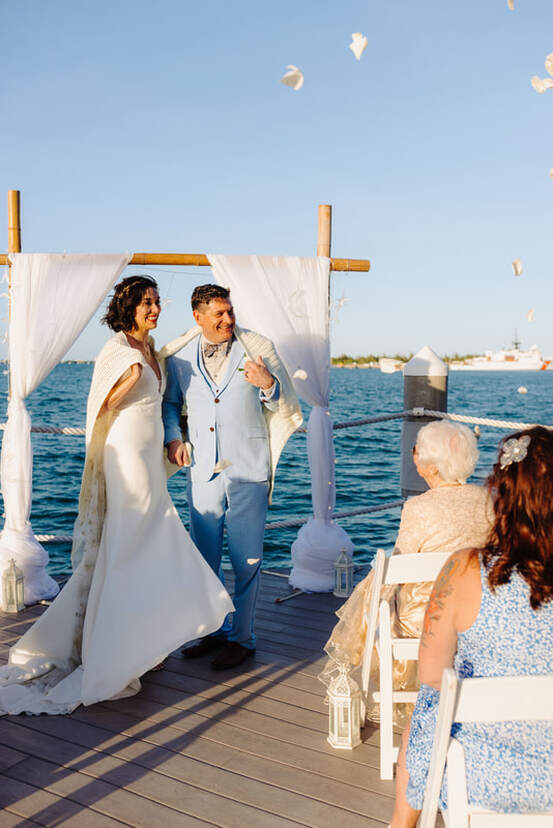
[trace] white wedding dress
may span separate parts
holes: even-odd
[[[0,713],[68,713],[81,704],[88,705],[102,700],[134,694],[140,689],[139,677],[183,643],[219,629],[227,613],[234,610],[229,594],[191,541],[168,495],[163,457],[163,429],[161,417],[162,388],[152,368],[144,362],[141,378],[119,406],[108,432],[103,451],[106,509],[94,561],[85,556],[55,601],[11,650],[9,665],[0,668]]]

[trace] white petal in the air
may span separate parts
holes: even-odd
[[[545,63],[545,67],[548,73],[553,76],[553,52],[546,56]]]
[[[304,76],[301,70],[297,67],[293,65],[288,65],[288,71],[280,78],[281,83],[291,87],[297,91],[303,86]]]
[[[553,168],[551,168],[549,172],[550,177],[553,179]]]
[[[521,275],[523,271],[523,267],[520,259],[515,259],[512,263],[512,267],[514,275],[516,276],[520,276]]]
[[[306,380],[308,377],[308,375],[306,371],[302,369],[298,369],[294,372],[293,376],[293,380],[294,379]]]
[[[358,61],[361,57],[368,44],[368,40],[366,36],[359,32],[357,32],[352,34],[352,42],[349,46]]]
[[[537,92],[541,94],[545,92],[549,89],[553,88],[553,78],[545,78],[543,79],[536,75],[531,78],[531,83],[533,87]]]
[[[517,390],[519,394],[526,394],[528,393],[528,389],[524,386],[519,386]]]
[[[533,308],[529,310],[526,315],[526,318],[528,322],[532,322],[534,317],[534,308]]]

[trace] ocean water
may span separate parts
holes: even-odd
[[[336,473],[336,511],[386,503],[399,498],[400,445],[401,419],[378,424],[335,431]],[[449,379],[449,412],[546,424],[553,424],[553,372],[451,372]],[[84,437],[33,434],[33,495],[31,519],[35,534],[71,534],[77,512],[80,481],[84,460]],[[403,378],[401,373],[385,375],[374,369],[332,369],[330,407],[335,422],[401,411],[403,407]],[[93,366],[89,364],[60,364],[29,398],[28,405],[34,425],[85,426],[86,400]],[[305,435],[295,435],[290,438],[279,463],[273,502],[268,514],[268,522],[310,515],[311,499]],[[339,520],[354,542],[356,562],[365,563],[371,560],[377,547],[392,547],[399,523],[400,509],[396,508],[384,512]],[[265,538],[265,567],[275,567],[289,565],[290,547],[299,529],[267,530]],[[482,426],[479,443],[480,457],[473,481],[484,480],[494,461],[498,441],[507,432]],[[47,547],[50,555],[49,569],[54,575],[70,573],[70,545],[49,543]],[[178,473],[168,485],[177,509],[186,525],[188,521],[185,473]],[[7,377],[2,374],[0,381],[2,420],[6,418]],[[516,392],[521,384],[528,388],[526,396]]]

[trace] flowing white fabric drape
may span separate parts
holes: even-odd
[[[45,378],[66,353],[97,309],[106,294],[130,260],[130,254],[102,255],[28,254],[11,254],[11,297],[9,331],[10,391],[7,426],[3,436],[0,469],[1,487],[4,501],[5,521],[0,538],[0,574],[13,557],[25,576],[25,603],[31,603],[54,596],[58,591],[58,585],[46,572],[48,553],[35,539],[29,519],[32,487],[32,451],[30,433],[31,422],[24,400]]]
[[[312,407],[308,423],[307,445],[311,479],[313,517],[300,531],[292,546],[292,570],[289,582],[296,587],[313,591],[327,591],[333,588],[335,580],[334,562],[342,548],[351,554],[353,546],[347,534],[331,519],[335,504],[335,462],[331,416],[328,408],[330,372],[328,293],[329,289],[330,259],[322,257],[227,256],[207,254],[217,282],[230,289],[238,324],[267,336],[273,341],[292,379],[298,396]]]

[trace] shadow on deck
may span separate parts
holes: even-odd
[[[325,687],[315,678],[323,665],[322,648],[332,627],[340,600],[330,595],[302,595],[280,605],[273,600],[288,591],[286,579],[263,574],[257,616],[258,645],[255,660],[246,662],[246,669],[214,673],[210,667],[210,657],[187,661],[174,652],[163,671],[146,674],[141,692],[133,698],[81,708],[69,716],[0,717],[0,826],[73,825],[81,828],[122,825],[166,828],[199,825],[234,826],[255,828],[289,826],[381,826],[389,824],[393,805],[393,785],[378,778],[378,729],[365,728],[363,744],[352,751],[334,751],[326,742],[328,713],[324,701]],[[0,613],[0,656],[5,663],[9,648],[44,609],[36,605],[15,616]]]

